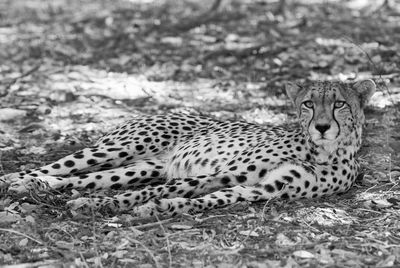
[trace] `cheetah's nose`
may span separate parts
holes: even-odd
[[[320,125],[315,125],[315,128],[322,134],[324,134],[330,127],[330,125],[326,124],[318,124]]]

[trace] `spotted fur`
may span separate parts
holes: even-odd
[[[300,198],[314,198],[347,191],[354,182],[358,168],[355,156],[361,144],[361,133],[364,120],[363,108],[375,90],[375,83],[369,79],[351,85],[339,82],[312,82],[301,85],[288,84],[287,93],[294,103],[299,116],[300,128],[266,127],[243,122],[222,122],[208,117],[177,114],[146,116],[130,120],[103,137],[92,147],[84,149],[36,170],[29,170],[4,176],[0,180],[0,187],[19,193],[52,189],[78,188],[98,190],[108,188],[115,189],[130,188],[131,190],[111,197],[81,198],[69,201],[72,207],[90,206],[97,208],[108,207],[116,211],[131,210],[138,216],[161,214],[174,215],[179,213],[196,212],[221,207],[241,201],[256,201],[277,198],[295,199]]]

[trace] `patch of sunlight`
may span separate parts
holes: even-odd
[[[46,87],[52,89],[53,93],[60,92],[70,92],[79,98],[87,98],[97,100],[97,104],[90,107],[83,106],[74,108],[72,114],[78,118],[83,114],[92,114],[101,113],[101,118],[112,118],[112,114],[124,116],[141,109],[143,104],[141,100],[151,98],[152,102],[158,103],[154,106],[187,108],[212,113],[216,111],[229,113],[230,117],[234,114],[250,122],[262,124],[277,124],[281,122],[288,122],[286,113],[280,113],[281,109],[274,109],[277,107],[288,106],[288,100],[282,96],[275,96],[274,91],[263,90],[265,83],[243,82],[217,82],[212,79],[196,79],[189,82],[181,82],[169,80],[161,81],[150,81],[146,75],[138,74],[116,73],[91,68],[87,66],[74,66],[67,72],[58,72],[49,74]],[[115,101],[130,100],[129,105],[120,108],[126,112],[109,109],[109,98]],[[52,114],[62,118],[62,113],[69,113],[60,106],[59,111],[53,110]],[[59,122],[61,128],[68,128],[69,122]],[[268,107],[275,108],[269,110]],[[131,100],[139,100],[134,102]]]
[[[208,110],[219,109],[232,105],[249,105],[247,96],[245,91],[237,89],[243,86],[236,85],[222,86],[213,80],[207,79],[198,79],[188,82],[179,82],[170,80],[160,81],[149,81],[145,75],[107,72],[103,70],[93,69],[87,66],[75,66],[67,73],[61,72],[49,74],[48,87],[54,90],[70,92],[78,96],[101,96],[110,98],[116,100],[122,100],[127,99],[131,100],[150,97],[159,103],[171,106],[201,107],[203,110],[206,104]],[[254,90],[251,92],[259,92],[259,90]],[[254,83],[250,87],[255,87]]]
[[[399,103],[400,103],[400,88],[392,88],[391,87],[389,95],[386,91],[379,91],[374,94],[371,99],[369,103],[375,107],[384,108],[395,105]]]
[[[371,73],[367,72],[355,72],[357,71],[342,73],[344,72],[339,72],[335,74],[328,74],[320,72],[310,71],[310,73],[308,77],[308,79],[313,80],[324,80],[329,81],[336,80],[344,82],[350,83],[353,81],[357,81],[365,79],[371,79],[371,78],[375,79],[379,79],[379,77],[372,76]],[[384,78],[386,77],[381,76]]]
[[[324,208],[312,207],[310,208],[300,208],[296,213],[296,218],[308,224],[318,224],[324,226],[332,227],[338,225],[346,225],[358,222],[356,218],[350,215],[344,210],[337,208]]]
[[[39,0],[41,1],[35,0],[26,0],[22,1],[14,1],[16,2],[15,5],[17,7],[22,7],[27,9],[40,10],[38,9],[44,10],[48,9],[50,5],[54,8],[55,7],[60,7],[65,4],[65,0]]]
[[[135,4],[154,4],[152,3],[160,2],[159,0],[125,0],[125,1]]]
[[[256,37],[240,36],[236,34],[231,33],[227,35],[225,39],[225,45],[226,49],[233,50],[239,50],[243,49],[250,48],[256,45],[257,39],[256,41]]]
[[[372,6],[380,6],[383,4],[384,0],[377,0],[373,1],[369,0],[350,0],[346,1],[338,0],[297,0],[298,3],[301,3],[305,5],[322,4],[327,4],[332,3],[341,4],[351,9],[358,10],[366,8],[370,8]]]
[[[322,46],[328,46],[347,47],[355,47],[360,50],[362,49],[367,50],[376,49],[379,47],[379,43],[377,42],[364,43],[360,44],[356,44],[350,40],[343,38],[337,39],[327,38],[317,37],[315,40],[317,44],[321,45]],[[358,48],[359,45],[361,48]]]
[[[94,96],[105,96],[116,100],[127,99],[135,99],[148,96],[148,94],[162,94],[162,88],[166,87],[166,82],[156,82],[148,81],[143,75],[129,75],[125,73],[118,73],[108,72],[101,70],[92,69],[86,66],[74,66],[68,74],[62,73],[54,73],[50,75],[51,88],[55,90],[66,90],[71,91],[78,95]]]
[[[95,106],[91,103],[79,102],[69,103],[54,106],[51,113],[44,118],[44,124],[48,126],[53,131],[63,133],[63,135],[72,135],[78,131],[84,131],[92,133],[94,131],[105,131],[109,130],[125,121],[131,117],[132,113],[123,107],[111,107],[104,101],[97,101]]]
[[[340,0],[297,0],[297,3],[300,3],[305,5],[310,4],[310,5],[313,4],[319,4],[334,3],[338,3],[342,1]]]
[[[381,6],[384,2],[384,0],[377,0],[373,1],[367,0],[352,0],[346,2],[346,5],[348,8],[358,10],[366,8],[370,8],[372,3],[375,6]]]
[[[0,44],[4,44],[13,42],[16,40],[17,34],[17,28],[15,27],[0,27]]]
[[[357,201],[374,201],[383,200],[397,195],[392,191],[382,191],[374,192],[373,193],[374,189],[371,189],[371,192],[363,191],[365,192],[357,193],[355,197]]]
[[[244,120],[248,122],[259,124],[266,124],[279,125],[283,123],[281,122],[288,122],[288,118],[287,114],[283,113],[277,113],[276,111],[272,111],[265,108],[256,108],[256,109],[243,112],[241,114]]]
[[[177,46],[177,47],[182,45],[183,43],[183,39],[182,37],[172,36],[165,36],[167,37],[162,37],[160,41],[161,43],[168,44],[175,46]]]

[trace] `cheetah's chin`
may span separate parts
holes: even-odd
[[[337,148],[337,143],[335,138],[334,140],[323,138],[319,138],[321,139],[313,140],[313,143],[318,146],[323,148],[326,152],[330,153],[334,152]]]
[[[322,145],[333,142],[333,140],[325,138],[316,138],[318,139],[313,139],[313,142],[317,145]]]

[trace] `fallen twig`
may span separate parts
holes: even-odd
[[[0,267],[7,268],[24,268],[43,267],[62,267],[67,264],[64,263],[66,262],[62,262],[59,260],[44,260],[46,261],[42,261],[30,263],[23,263],[11,265],[5,265]]]
[[[136,229],[141,229],[150,228],[156,226],[161,226],[159,225],[167,223],[173,220],[172,218],[170,218],[163,220],[158,220],[160,221],[145,224],[134,226]]]
[[[37,64],[30,69],[23,73],[17,77],[13,78],[11,81],[6,84],[4,90],[3,88],[3,92],[0,92],[0,97],[3,97],[7,95],[8,93],[8,89],[20,79],[29,75],[33,73],[39,69],[42,63],[41,62]]]
[[[11,229],[1,228],[0,227],[0,231],[12,233],[25,237],[41,245],[44,245],[44,243],[30,236],[25,234]]]

